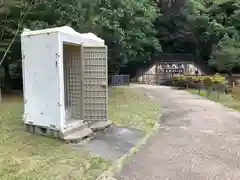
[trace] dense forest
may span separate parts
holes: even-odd
[[[213,67],[219,71],[224,71],[230,73],[240,65],[240,0],[16,0],[2,0],[0,6],[0,81],[5,90],[21,87],[21,58],[20,35],[23,28],[28,28],[32,30],[65,25],[69,25],[77,31],[82,33],[87,32],[92,32],[104,39],[108,45],[109,53],[109,73],[118,73],[124,67],[137,67],[144,63],[150,63],[153,56],[160,52],[175,53],[192,53],[201,59],[202,63]]]

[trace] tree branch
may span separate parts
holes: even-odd
[[[31,5],[30,7],[28,2],[28,5],[25,11],[24,9],[24,12],[21,12],[20,15],[20,20],[18,24],[17,30],[16,30],[13,38],[9,45],[0,61],[0,66],[1,66],[6,57],[6,56],[14,42],[15,42],[15,40],[17,37],[20,30],[22,24],[24,20],[31,8]]]
[[[4,26],[2,30],[1,37],[0,35],[0,40],[3,40],[3,36],[5,31],[5,26]],[[6,12],[5,22],[4,20],[4,25],[7,25],[6,24],[8,15],[7,14]]]

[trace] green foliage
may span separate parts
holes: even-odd
[[[227,82],[224,76],[218,75],[220,74],[215,74],[214,76],[210,76],[210,78],[212,78],[213,83],[216,84],[226,84]]]
[[[225,93],[227,94],[232,92],[232,88],[229,86],[228,81],[225,80],[225,77],[222,76],[218,74],[216,74],[212,76],[175,76],[171,78],[172,83],[171,85],[175,87],[186,89],[190,88],[191,89],[197,89],[199,94],[203,93],[202,92],[202,89],[205,89],[206,95],[208,98],[212,93],[215,90],[218,96],[218,99],[220,99],[220,94],[221,96],[224,92]]]
[[[172,76],[171,82],[172,80],[172,85],[176,87],[182,88],[186,88],[191,81],[192,80],[185,78],[187,77],[181,76],[174,76],[173,78]]]
[[[223,85],[225,86],[228,82],[224,79],[226,78],[218,74],[216,74],[212,76],[174,76],[169,80],[172,82],[171,85],[176,87],[187,88],[196,88],[196,90],[200,86],[207,88],[212,88],[216,85]]]
[[[152,2],[148,0],[133,1],[135,0],[110,1],[106,1],[102,0],[98,5],[100,8],[100,15],[96,17],[95,21],[97,32],[102,38],[104,38],[109,46],[109,65],[112,69],[111,70],[116,72],[121,67],[130,61],[132,61],[143,58],[148,59],[155,52],[161,51],[161,47],[156,37],[155,36],[156,32],[154,28],[154,22],[157,16],[158,11]],[[98,9],[96,8],[96,13],[98,13]]]
[[[222,76],[218,74],[214,74],[216,75],[208,76],[188,76],[190,75],[184,76],[173,76],[172,79],[173,80],[175,81],[180,80],[195,82],[201,82],[201,84],[204,80],[205,79],[209,79],[214,82],[219,83],[224,83],[226,82],[225,77]]]
[[[109,71],[114,72],[118,72],[120,68],[130,61],[138,60],[142,56],[149,58],[153,54],[161,50],[161,46],[158,40],[155,36],[154,22],[158,14],[157,8],[155,6],[150,0],[131,1],[127,0],[117,1],[95,0],[90,1],[88,0],[80,0],[82,1],[74,0],[55,0],[53,1],[47,1],[40,5],[37,9],[41,9],[41,13],[30,15],[25,25],[31,29],[36,29],[55,26],[68,25],[72,27],[79,32],[92,32],[104,39],[108,46],[109,54]]]
[[[2,5],[0,13],[0,67],[0,71],[4,73],[0,73],[0,82],[3,78],[3,83],[6,90],[12,87],[11,78],[11,74],[13,74],[13,78],[21,75],[21,71],[20,56],[21,58],[20,51],[20,39],[19,37],[23,23],[26,18],[31,11],[40,3],[36,0],[30,0],[32,1],[24,0],[20,1],[12,0],[8,0]]]
[[[208,77],[207,77],[203,79],[203,82],[202,82],[205,88],[210,88],[213,84],[212,79]]]
[[[21,77],[21,73],[20,34],[23,27],[25,27],[33,30],[52,27],[67,25],[71,26],[77,31],[82,33],[87,32],[92,32],[103,38],[108,46],[109,52],[109,72],[118,72],[121,67],[132,61],[137,61],[150,60],[153,55],[161,50],[161,46],[156,36],[156,31],[154,27],[155,20],[160,13],[154,3],[150,0],[141,0],[137,1],[131,0],[114,1],[98,0],[88,1],[90,0],[53,0],[49,1],[43,0],[39,1],[33,0],[25,0],[23,1],[13,2],[5,5],[3,10],[0,14],[0,33],[3,32],[2,34],[0,43],[0,57],[4,57],[3,56],[16,34],[16,37],[1,67],[3,69],[5,82],[10,82],[12,78],[17,78]],[[23,14],[27,16],[23,19]]]
[[[204,66],[210,65],[219,70],[224,70],[230,72],[235,68],[239,66],[238,60],[240,28],[240,5],[239,0],[168,0],[123,0],[119,1],[107,0],[53,0],[49,1],[45,0],[8,0],[6,4],[0,6],[0,57],[3,57],[9,46],[11,47],[7,53],[3,63],[0,67],[0,80],[4,78],[4,84],[11,86],[11,79],[16,78],[21,78],[21,68],[20,39],[19,35],[23,27],[25,27],[33,30],[64,25],[69,25],[79,32],[93,32],[105,40],[109,50],[109,73],[118,73],[122,67],[129,66],[130,71],[136,72],[138,66],[150,64],[155,54],[162,50],[168,53],[192,53],[200,58],[199,65]],[[14,44],[11,43],[14,38]]]
[[[216,66],[218,70],[224,70],[228,72],[231,72],[233,68],[239,66],[240,64],[240,42],[239,38],[235,36],[231,38],[227,35],[225,35],[217,45],[214,49],[210,60],[209,63],[215,66]]]
[[[201,65],[202,64],[206,66],[210,57],[212,53],[212,46],[217,45],[226,33],[231,37],[236,34],[240,35],[240,4],[238,0],[181,0],[174,3],[174,5],[168,6],[163,6],[168,0],[163,0],[158,2],[159,8],[163,8],[162,10],[163,16],[160,16],[157,21],[158,36],[163,47],[163,50],[167,52],[190,53],[194,54],[202,59]]]

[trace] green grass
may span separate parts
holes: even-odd
[[[60,179],[75,180],[93,180],[105,170],[112,164],[99,157],[94,157],[87,153],[75,150],[58,140],[28,133],[25,131],[22,120],[23,106],[23,101],[21,97],[7,97],[0,105],[0,180],[55,180]],[[157,119],[158,107],[145,96],[143,91],[139,89],[123,88],[111,88],[109,95],[109,115],[111,120],[115,123],[124,126],[130,126],[148,131],[153,127]]]
[[[22,120],[23,102],[21,98],[15,98],[7,98],[4,102],[0,103],[0,155],[0,179],[7,180],[45,180],[65,179],[72,180],[76,179],[89,180],[95,179],[100,173],[108,167],[110,163],[98,157],[93,157],[86,153],[74,150],[56,139],[47,138],[42,136],[30,134],[25,132]]]
[[[146,132],[151,131],[155,124],[158,119],[159,113],[159,107],[155,102],[150,100],[148,96],[145,95],[144,90],[145,89],[139,88],[124,88],[120,87],[122,88],[111,88],[109,91],[109,103],[111,104],[109,107],[109,112],[110,120],[111,120],[116,124],[122,126],[128,127],[132,127],[138,129],[145,130]]]
[[[233,97],[232,94],[225,94],[221,93],[219,97],[219,98],[218,100],[218,96],[217,92],[212,92],[208,98],[207,96],[207,92],[205,90],[201,90],[200,95],[201,96],[202,96],[208,99],[213,101],[218,102],[226,106],[237,110],[240,111],[240,100],[238,99]],[[190,89],[192,90],[187,90],[190,92],[194,94],[198,94],[198,90],[196,90]],[[233,95],[235,95],[234,93]]]

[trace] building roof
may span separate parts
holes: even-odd
[[[155,63],[164,62],[194,62],[192,61],[196,60],[196,56],[192,55],[193,54],[181,53],[162,53],[158,54],[158,55],[154,57],[154,61]]]
[[[81,37],[83,39],[89,39],[103,43],[104,43],[104,40],[98,37],[94,34],[90,32],[91,33],[79,33],[77,32],[72,28],[68,26],[62,26],[60,27],[50,28],[38,30],[33,30],[33,31],[29,29],[24,29],[21,35],[22,36],[27,36],[43,34],[51,33],[56,32],[63,33],[67,34]]]

